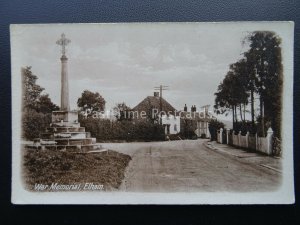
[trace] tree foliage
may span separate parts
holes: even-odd
[[[126,105],[124,101],[123,103],[117,103],[115,107],[113,108],[114,114],[118,121],[129,120],[129,121],[132,120],[133,116],[133,114],[131,112],[131,108]]]
[[[80,98],[78,98],[77,104],[81,109],[83,111],[89,110],[92,114],[92,112],[97,112],[104,111],[106,102],[104,98],[97,92],[95,92],[95,93],[88,90],[85,90],[82,94]]]
[[[39,138],[42,131],[43,132],[44,132],[51,122],[51,114],[49,113],[42,113],[32,109],[31,109],[24,111],[22,115],[22,138],[26,139],[27,140],[32,140],[35,138]]]
[[[281,40],[278,35],[273,32],[267,31],[257,31],[250,34],[247,38],[250,44],[250,48],[247,54],[248,58],[250,59],[251,65],[256,71],[255,84],[257,92],[260,97],[260,115],[262,119],[260,122],[263,128],[265,123],[270,123],[276,135],[280,137],[281,125],[281,119],[282,97],[282,83],[283,78],[282,69]]]
[[[225,126],[224,123],[221,122],[217,120],[211,120],[209,124],[209,131],[211,135],[210,134],[211,138],[211,141],[216,141],[217,139],[217,131],[222,128],[223,130]]]
[[[59,107],[52,102],[48,94],[42,94],[44,89],[36,83],[38,77],[31,72],[31,67],[22,68],[22,90],[23,96],[22,103],[23,108],[22,119],[22,137],[28,140],[31,140],[39,137],[41,132],[44,132],[46,128],[51,122],[51,112],[59,109]]]
[[[226,116],[230,110],[233,115],[233,120],[236,121],[237,119],[237,106],[242,111],[242,105],[247,105],[248,101],[249,95],[247,91],[247,75],[245,65],[246,63],[243,59],[238,62],[230,65],[230,69],[226,75],[222,83],[218,86],[218,90],[215,94],[216,98],[215,99],[215,103],[214,107],[217,114],[222,114],[226,113]],[[242,113],[240,113],[241,119],[244,120]]]
[[[46,114],[47,113],[52,113],[50,112],[59,110],[59,107],[51,101],[51,100],[48,94],[42,94],[44,95],[40,95],[38,99],[36,105],[37,103],[36,111],[39,112]]]
[[[237,115],[240,114],[240,119],[244,124],[246,121],[246,107],[250,101],[251,107],[251,112],[252,127],[254,127],[255,120],[254,107],[254,96],[255,94],[259,96],[260,106],[260,115],[256,117],[260,125],[262,131],[261,134],[265,136],[265,128],[266,124],[271,124],[276,136],[280,137],[280,131],[282,100],[282,77],[281,46],[281,40],[274,32],[266,31],[256,31],[249,34],[245,39],[248,44],[249,42],[249,50],[244,53],[244,57],[237,62],[230,65],[229,70],[223,80],[219,85],[216,93],[214,109],[217,114],[223,114],[227,115],[230,111],[233,116],[233,123],[237,123],[238,119]]]
[[[31,68],[32,67],[25,67],[27,68],[22,68],[22,79],[23,91],[22,89],[23,95],[23,109],[36,109],[38,100],[42,91],[45,89],[36,84],[38,77],[32,73]]]

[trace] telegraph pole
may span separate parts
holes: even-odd
[[[154,87],[154,90],[159,90],[160,94],[160,114],[159,112],[160,118],[160,125],[162,121],[161,117],[162,107],[162,94],[163,90],[168,90],[169,88],[170,87],[163,85],[158,86],[160,87]]]

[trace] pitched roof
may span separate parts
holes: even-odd
[[[132,109],[135,111],[141,112],[144,111],[147,113],[153,109],[161,110],[160,109],[160,97],[152,96],[148,96],[136,106]],[[162,111],[167,112],[175,112],[176,109],[169,103],[163,98],[162,99]]]

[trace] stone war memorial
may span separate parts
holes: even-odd
[[[56,43],[62,47],[61,53],[62,55],[60,59],[61,61],[61,102],[60,111],[52,111],[52,122],[48,128],[47,128],[45,133],[41,133],[40,139],[35,139],[32,147],[40,149],[49,149],[60,150],[73,151],[84,152],[97,151],[101,149],[101,145],[96,143],[96,138],[92,138],[89,132],[85,132],[85,127],[81,127],[78,121],[78,111],[74,110],[70,110],[69,99],[68,71],[68,59],[66,55],[66,46],[72,41],[68,40],[63,32],[60,39]]]

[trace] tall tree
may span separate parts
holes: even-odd
[[[248,96],[247,90],[245,86],[246,82],[244,77],[241,74],[242,69],[239,63],[230,65],[230,69],[226,75],[222,82],[218,87],[218,91],[214,94],[216,95],[214,109],[217,114],[223,114],[227,115],[231,110],[234,125],[237,120],[237,108],[240,107],[240,113],[241,119],[243,119],[242,110],[242,104],[244,105],[248,104]]]
[[[239,106],[241,121],[245,122],[245,117],[246,105],[248,105],[248,97],[249,99],[248,88],[249,77],[248,71],[247,62],[245,58],[241,58],[238,62],[230,65],[230,69],[233,71],[234,75],[234,84],[233,88],[235,88],[234,93],[239,97],[235,100],[238,102],[236,102]]]
[[[253,66],[256,72],[255,84],[258,93],[260,97],[260,111],[262,135],[265,135],[265,123],[270,122],[277,136],[280,136],[281,124],[282,86],[282,67],[281,44],[281,40],[274,32],[266,31],[255,31],[250,34],[247,38],[249,42],[250,49],[247,53],[252,60]]]
[[[89,114],[96,112],[104,111],[106,102],[104,98],[97,92],[95,92],[95,93],[88,90],[85,90],[82,94],[80,98],[78,98],[77,105],[82,109],[80,110],[85,111],[89,110]]]
[[[134,116],[132,112],[131,114],[131,108],[129,107],[123,102],[124,103],[117,103],[115,107],[113,108],[114,114],[118,121],[131,120],[132,120],[133,116]]]
[[[22,120],[22,137],[29,140],[39,137],[40,133],[44,131],[51,122],[51,112],[60,108],[54,104],[50,99],[48,94],[41,94],[44,89],[40,86],[36,84],[38,77],[31,72],[31,67],[27,67],[21,69],[22,81],[23,107]]]
[[[46,114],[47,113],[52,113],[50,112],[59,110],[59,107],[51,101],[51,100],[48,94],[42,94],[44,95],[40,95],[37,101],[36,107],[36,111],[39,112]]]
[[[23,109],[26,110],[33,109],[35,110],[37,106],[37,105],[38,97],[39,99],[41,92],[45,89],[40,86],[36,84],[38,77],[32,73],[31,68],[32,67],[26,67],[21,69],[22,81],[23,88],[22,92],[23,96]]]
[[[246,69],[247,79],[248,80],[247,84],[247,88],[250,93],[250,97],[251,115],[251,119],[252,127],[254,127],[255,121],[255,112],[254,105],[255,101],[254,96],[256,92],[257,94],[256,82],[256,78],[255,59],[254,61],[255,56],[251,53],[249,52],[245,52],[244,54],[245,58],[246,66],[245,64]]]

